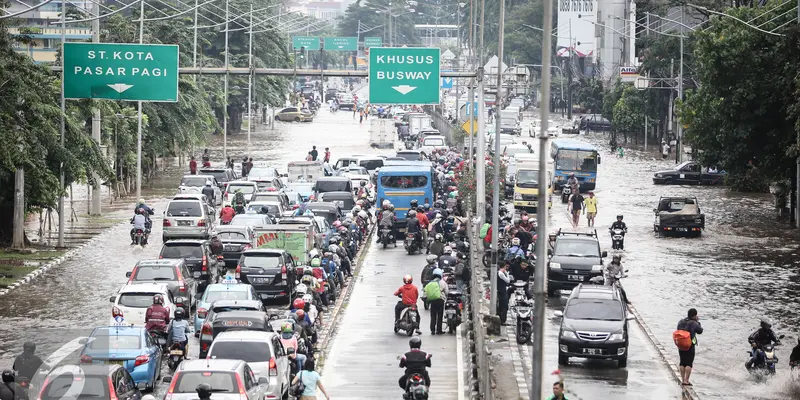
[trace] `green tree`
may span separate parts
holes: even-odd
[[[646,94],[630,85],[626,85],[619,99],[613,108],[613,118],[612,120],[615,132],[623,132],[625,144],[627,142],[629,133],[637,134],[644,130],[644,119],[647,114],[646,99]]]
[[[343,36],[376,36],[380,33],[384,44],[388,46],[390,42],[388,35],[389,31],[389,4],[392,3],[392,31],[394,38],[393,43],[397,45],[402,44],[412,45],[421,43],[414,25],[418,23],[419,15],[415,13],[410,13],[396,2],[393,3],[389,0],[358,0],[346,9],[342,20],[339,24],[339,33]],[[379,27],[364,34],[358,34],[359,21],[366,28]]]

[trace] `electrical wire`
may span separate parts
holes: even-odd
[[[158,21],[170,19],[174,18],[187,13],[216,0],[209,0],[207,1],[187,10],[179,12],[179,13],[162,17],[145,19],[139,18],[130,22],[143,22]]]
[[[63,22],[66,24],[71,24],[83,22],[87,22],[92,21],[98,19],[105,18],[118,13],[134,5],[138,4],[145,0],[136,0],[126,5],[121,8],[107,14],[100,15],[93,18],[86,19],[80,20],[69,20]]]
[[[37,9],[53,1],[54,0],[47,0],[43,2],[24,10],[14,13],[0,16],[0,20],[1,20],[14,17],[23,14]]]

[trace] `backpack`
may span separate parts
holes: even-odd
[[[673,333],[673,341],[680,351],[687,351],[691,349],[692,345],[691,333],[689,331],[681,330],[675,330]]]
[[[479,235],[480,238],[483,239],[487,236],[488,232],[488,231],[491,226],[490,224],[486,223],[481,227]]]
[[[441,299],[441,291],[438,280],[432,280],[425,286],[424,290],[426,297],[428,301],[437,300]]]
[[[458,262],[455,267],[454,271],[454,275],[459,277],[463,275],[464,271],[464,263],[462,262]]]

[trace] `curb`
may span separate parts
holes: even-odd
[[[99,237],[124,224],[124,221],[110,226],[80,245],[67,251],[65,254],[60,257],[56,258],[34,270],[29,273],[4,289],[0,289],[0,296],[6,295],[11,291],[25,284],[32,282],[34,278],[38,277],[53,268],[75,257],[81,250],[99,240]]]
[[[506,328],[506,334],[509,344],[514,375],[517,382],[519,393],[519,397],[526,399],[530,398],[529,389],[526,377],[526,373],[523,364],[523,356],[530,360],[530,354],[527,346],[522,346],[522,352],[520,350],[521,346],[516,343],[516,333],[510,326]],[[528,354],[522,354],[523,351]]]

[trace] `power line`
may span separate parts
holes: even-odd
[[[54,0],[47,0],[43,2],[24,10],[14,13],[0,16],[0,20],[1,20],[14,17],[37,9],[53,1]]]

